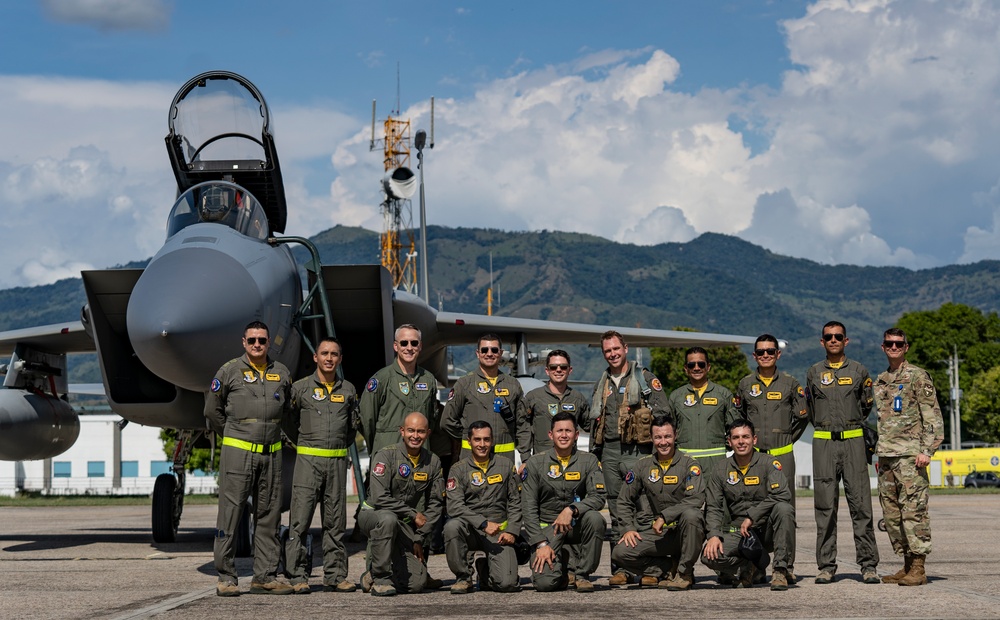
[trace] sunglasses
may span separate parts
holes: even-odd
[[[697,361],[693,362],[687,362],[685,365],[687,369],[694,369],[696,368],[703,369],[707,367],[707,362],[703,361]]]
[[[480,347],[479,351],[482,354],[489,354],[487,353],[497,354],[501,351],[499,347]]]
[[[772,356],[776,355],[778,348],[759,348],[754,350],[754,355],[760,357],[766,355]]]
[[[250,345],[254,345],[259,343],[261,345],[266,345],[268,341],[268,337],[248,337],[244,340]]]
[[[401,340],[397,343],[402,347],[406,347],[410,346],[414,347],[418,347],[420,343],[420,340]]]
[[[825,333],[822,337],[824,341],[828,341],[832,340],[843,341],[845,338],[845,334],[841,333]]]
[[[888,340],[883,341],[883,347],[887,349],[891,349],[895,348],[904,349],[908,344],[904,341]]]
[[[548,364],[548,370],[553,371],[559,370],[564,371],[569,369],[569,364]]]

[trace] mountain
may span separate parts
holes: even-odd
[[[876,372],[886,364],[879,348],[881,333],[906,311],[935,309],[945,302],[963,303],[988,312],[1000,310],[1000,261],[985,261],[916,271],[893,267],[831,266],[779,255],[732,236],[708,233],[689,242],[642,246],[619,243],[591,235],[547,231],[523,232],[431,226],[428,230],[431,303],[450,311],[484,313],[492,253],[495,314],[544,319],[663,328],[685,326],[704,331],[754,335],[767,332],[790,342],[780,365],[803,380],[808,366],[823,357],[818,337],[826,320],[839,320],[848,327],[848,354]],[[80,279],[68,279],[49,285],[0,291],[0,330],[78,319],[84,296]],[[379,259],[378,233],[339,225],[311,237],[326,264],[376,263]],[[602,362],[595,350],[573,349],[576,379],[593,379]],[[305,251],[298,247],[295,252],[301,262]]]

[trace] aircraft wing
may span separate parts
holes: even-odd
[[[510,317],[444,312],[438,312],[436,318],[437,333],[445,343],[451,345],[473,343],[476,337],[483,332],[493,332],[498,334],[507,342],[515,342],[517,334],[523,334],[530,342],[552,344],[587,344],[597,346],[601,335],[608,330],[615,330],[623,335],[628,345],[632,347],[667,347],[684,348],[692,346],[713,347],[717,346],[753,344],[756,337],[709,333],[597,325]]]
[[[69,353],[87,353],[96,351],[96,345],[80,321],[64,323],[47,325],[0,332],[0,357],[9,357],[18,343],[24,343],[38,350],[56,354]]]

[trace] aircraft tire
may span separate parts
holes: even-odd
[[[152,497],[151,522],[153,540],[157,543],[171,543],[176,541],[177,528],[175,523],[173,505],[176,482],[173,473],[164,473],[157,476],[154,485]]]

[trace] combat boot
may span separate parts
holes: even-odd
[[[234,597],[240,595],[240,590],[237,584],[227,582],[219,581],[217,585],[217,595],[221,597]]]
[[[294,594],[311,594],[311,588],[308,582],[291,583]]]
[[[613,574],[609,579],[609,586],[621,586],[628,585],[632,583],[632,578],[630,574],[624,571]]]
[[[925,555],[913,555],[910,571],[901,579],[896,583],[901,586],[914,586],[925,585],[927,582],[925,571]]]
[[[470,580],[460,579],[453,584],[450,589],[451,594],[459,595],[472,593],[474,590],[473,584]]]
[[[899,582],[909,572],[912,565],[912,560],[913,556],[908,553],[904,555],[904,566],[900,570],[893,574],[882,577],[882,582],[891,584]]]
[[[589,576],[583,575],[578,575],[576,581],[576,591],[580,593],[591,593],[595,591],[595,585],[590,581]]]
[[[659,587],[665,588],[669,591],[685,591],[692,588],[694,581],[693,572],[683,573],[676,572],[672,578],[666,581],[660,582]]]
[[[772,576],[770,584],[770,589],[773,591],[784,591],[788,589],[788,580],[786,570],[779,568],[775,568],[772,573]]]
[[[263,582],[251,581],[250,594],[288,595],[293,593],[293,586],[273,579],[271,581]]]

